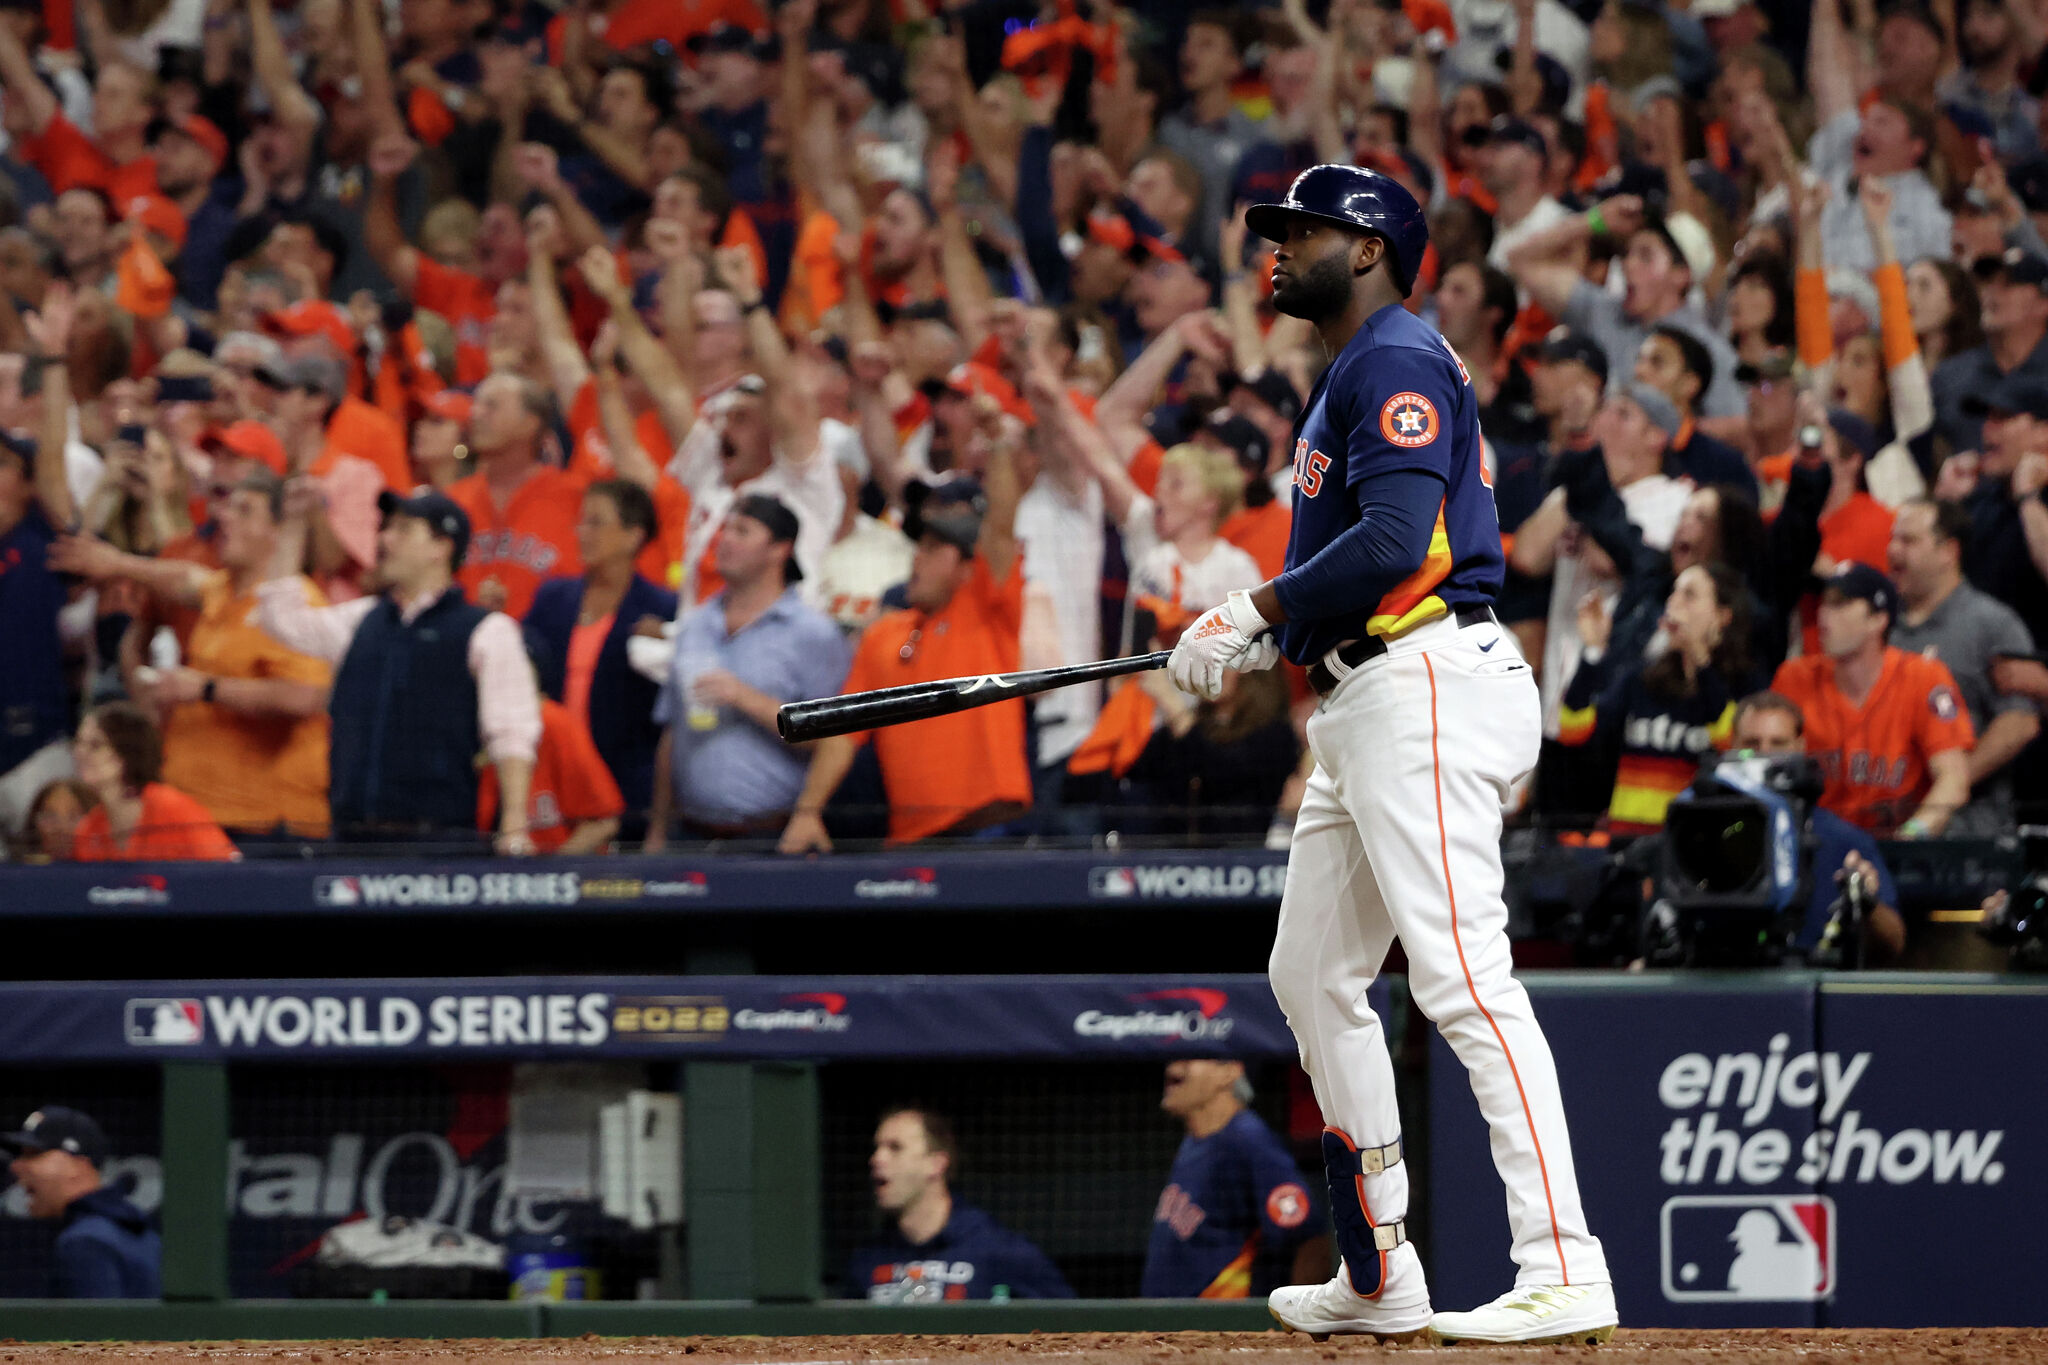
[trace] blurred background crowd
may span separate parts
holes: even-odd
[[[367,844],[550,853],[755,842],[795,853],[872,839],[1286,841],[1314,699],[1298,669],[1235,676],[1221,700],[1196,703],[1153,674],[797,749],[773,733],[782,701],[937,678],[1076,662],[1168,645],[1193,614],[1278,572],[1288,543],[1296,421],[1325,361],[1312,330],[1268,307],[1270,253],[1242,217],[1320,161],[1375,167],[1429,206],[1433,242],[1409,304],[1442,331],[1475,385],[1510,573],[1497,610],[1541,675],[1547,741],[1515,819],[1600,840],[1652,832],[1706,757],[1731,745],[1814,756],[1827,810],[1866,835],[1906,839],[2007,831],[2048,793],[2038,640],[2048,625],[2048,164],[2040,115],[2048,9],[2040,0],[1818,0],[1810,7],[1729,0],[1334,0],[1214,9],[1069,0],[395,0],[0,0],[0,828],[20,858],[216,858]]]

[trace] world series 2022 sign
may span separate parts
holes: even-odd
[[[1605,1248],[1625,1323],[1644,1327],[2029,1325],[2048,1322],[2033,1247],[2048,1210],[2048,1158],[2039,1140],[2048,1119],[2048,986],[1788,974],[1743,977],[1531,977],[1525,978],[1558,1062],[1586,1214]],[[1511,1280],[1505,1211],[1464,1069],[1439,1037],[1431,1047],[1431,1238],[1426,1250],[1440,1302],[1484,1301]]]
[[[1296,1047],[1264,975],[1179,976],[524,978],[451,980],[0,984],[0,1062],[360,1059],[575,1060],[703,1055],[731,1058],[1071,1057],[1105,1059],[1292,1056]]]

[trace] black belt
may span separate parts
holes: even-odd
[[[1345,644],[1338,649],[1337,656],[1349,669],[1355,669],[1364,663],[1387,652],[1389,645],[1384,636],[1368,636]],[[1318,695],[1327,696],[1340,681],[1328,666],[1326,656],[1307,668],[1307,681]],[[1492,621],[1494,617],[1490,607],[1481,606],[1460,610],[1455,617],[1457,625],[1461,628]]]

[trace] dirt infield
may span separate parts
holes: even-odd
[[[1693,1365],[1706,1362],[1757,1365],[1827,1358],[1867,1365],[1977,1365],[1981,1362],[2048,1361],[2048,1329],[1637,1331],[1622,1330],[1607,1347],[1392,1347],[1355,1339],[1335,1339],[1323,1345],[1276,1333],[1040,1334],[1025,1336],[930,1335],[519,1340],[167,1343],[36,1345],[0,1344],[0,1365],[178,1365],[185,1361],[221,1365],[368,1365],[673,1365],[687,1357],[713,1365],[936,1365],[964,1361],[1060,1361],[1088,1365],[1300,1365],[1402,1353],[1445,1365],[1516,1365],[1568,1355],[1623,1365]]]

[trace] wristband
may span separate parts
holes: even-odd
[[[764,297],[757,297],[753,302],[743,305],[743,315],[766,309],[767,305]]]
[[[208,677],[202,687],[201,700],[206,703],[211,704],[216,701],[217,686],[218,678]]]
[[[1928,837],[1929,833],[1928,827],[1916,817],[1909,819],[1898,828],[1897,833],[1898,837],[1906,839],[1916,839]]]
[[[1585,216],[1586,221],[1592,233],[1597,236],[1605,236],[1610,231],[1599,206],[1595,205],[1587,210]]]

